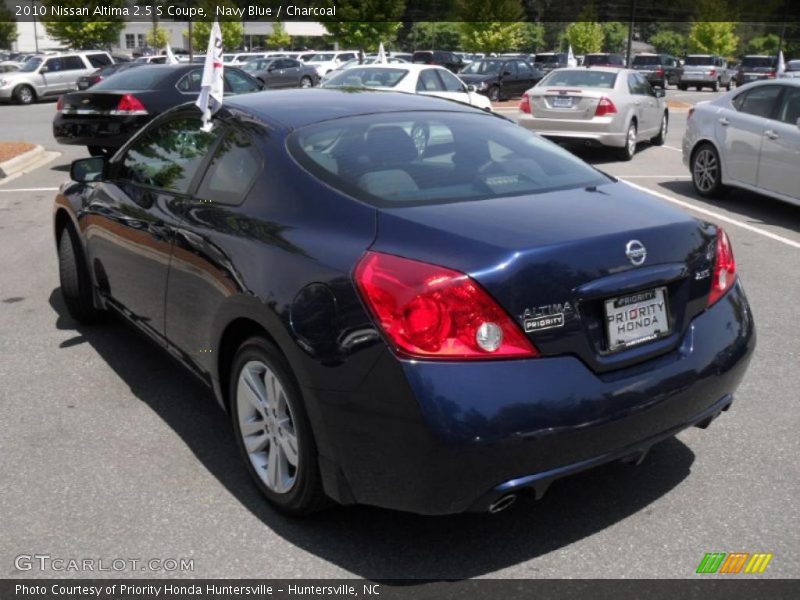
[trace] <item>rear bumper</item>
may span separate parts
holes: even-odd
[[[484,509],[505,494],[530,488],[540,495],[553,480],[616,459],[645,453],[653,444],[691,425],[703,425],[729,406],[755,346],[755,329],[743,290],[739,283],[725,298],[693,320],[677,350],[636,366],[602,375],[595,374],[574,356],[562,356],[532,360],[471,363],[441,363],[399,360],[387,352],[356,392],[344,393],[305,389],[320,412],[316,427],[323,427],[328,455],[322,459],[325,488],[337,499],[427,514],[445,514]]]
[[[517,118],[518,124],[554,141],[565,143],[570,143],[598,145],[614,147],[624,147],[626,139],[626,128],[624,123],[621,119],[609,117],[598,117],[591,119],[581,120],[549,119],[531,116],[524,113],[518,113]]]
[[[58,114],[53,121],[53,135],[58,143],[72,145],[92,145],[113,148],[118,148],[125,144],[136,132],[150,120],[151,116],[136,116],[113,118],[86,118],[74,117],[66,118]]]

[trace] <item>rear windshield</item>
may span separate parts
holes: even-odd
[[[549,74],[540,82],[539,86],[564,86],[586,88],[591,87],[612,89],[614,87],[618,74],[616,72],[581,69],[575,70],[563,70],[553,71]]]
[[[164,69],[142,66],[137,68],[127,69],[114,74],[93,86],[92,91],[101,90],[123,90],[140,91],[156,88],[160,82],[170,75],[173,71]]]
[[[338,119],[308,126],[293,133],[289,139],[289,148],[293,156],[311,173],[344,193],[379,206],[395,206],[401,204],[432,204],[454,201],[515,196],[608,183],[607,178],[565,150],[516,125],[493,116],[470,113],[387,113]]]
[[[657,65],[661,65],[661,58],[658,56],[635,56],[632,63],[634,66]]]
[[[775,66],[776,60],[770,57],[745,57],[741,63],[741,67],[746,68],[770,68]]]
[[[428,61],[432,60],[433,56],[433,52],[414,52],[412,59],[414,62],[423,61]]]
[[[691,56],[686,58],[684,64],[692,66],[700,66],[713,65],[714,61],[713,57],[705,56]]]
[[[612,57],[607,54],[595,54],[593,55],[586,55],[584,59],[584,65],[604,64],[608,64],[612,61]]]
[[[334,76],[324,83],[322,87],[331,87],[335,88],[346,87],[369,88],[377,88],[381,87],[388,88],[394,87],[408,74],[408,70],[397,68],[364,68],[355,67],[345,70]]]

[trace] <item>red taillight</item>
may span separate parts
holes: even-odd
[[[736,276],[736,268],[735,261],[731,245],[728,237],[724,230],[718,227],[715,256],[715,261],[712,279],[711,290],[708,299],[707,306],[711,306],[715,303],[733,286]]]
[[[715,76],[716,75],[716,71],[715,69],[711,69],[709,72],[710,77],[711,76]]]
[[[661,76],[665,75],[664,74],[664,69],[662,68],[658,68],[656,71],[656,75]]]
[[[120,98],[114,114],[121,115],[147,114],[147,111],[142,103],[134,95],[126,94]]]
[[[61,113],[64,107],[64,101],[63,96],[59,96],[56,106],[56,112]]]
[[[532,114],[530,100],[530,98],[527,92],[526,92],[521,96],[518,107],[521,112],[528,114]]]
[[[775,78],[776,76],[776,70],[775,72],[774,70],[767,73],[767,78]]]
[[[601,97],[601,98],[596,108],[595,116],[604,116],[609,114],[613,114],[617,113],[616,107],[612,101],[607,97]]]
[[[355,282],[365,302],[394,349],[403,355],[431,359],[480,359],[537,357],[539,353],[519,327],[475,281],[465,274],[439,266],[386,254],[368,251],[359,262],[354,273]]]

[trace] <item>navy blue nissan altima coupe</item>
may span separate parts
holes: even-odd
[[[231,417],[238,446],[255,483],[274,506],[288,514],[305,514],[334,501],[343,504],[361,503],[429,514],[503,510],[524,492],[540,497],[553,480],[613,460],[639,460],[656,443],[689,426],[705,427],[730,406],[755,345],[754,323],[725,232],[605,175],[555,145],[496,115],[442,99],[380,91],[292,90],[227,98],[210,132],[202,131],[196,107],[182,106],[160,115],[112,156],[76,160],[54,203],[54,226],[63,298],[70,315],[86,324],[110,310],[126,318],[206,383]]]

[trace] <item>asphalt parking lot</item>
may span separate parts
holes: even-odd
[[[797,577],[800,572],[800,365],[800,325],[796,303],[800,295],[800,209],[755,194],[735,191],[723,202],[709,202],[695,196],[679,150],[687,112],[673,112],[666,145],[659,147],[642,146],[632,162],[620,164],[601,151],[581,151],[581,156],[601,169],[726,228],[733,243],[738,267],[754,312],[759,337],[758,348],[731,410],[706,430],[691,429],[656,447],[640,467],[614,464],[555,483],[542,501],[523,500],[507,512],[430,518],[365,507],[335,508],[302,521],[279,516],[263,501],[240,461],[227,419],[206,390],[131,329],[117,322],[81,328],[68,316],[60,297],[50,214],[54,189],[67,177],[70,160],[87,155],[84,148],[57,145],[50,136],[53,102],[24,107],[0,105],[0,138],[32,141],[60,154],[38,168],[0,184],[0,436],[0,572],[4,577],[79,576],[68,572],[17,570],[15,556],[36,553],[65,558],[194,558],[194,572],[105,572],[96,575],[228,577],[337,577],[455,579],[475,577],[691,578],[706,552],[767,552],[775,554],[763,577]],[[668,97],[689,103],[713,97],[712,92],[671,92]]]

